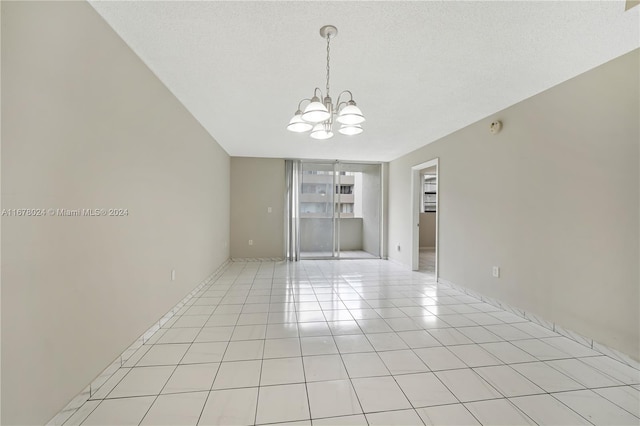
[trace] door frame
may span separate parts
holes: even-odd
[[[435,278],[438,279],[439,242],[439,223],[440,205],[439,198],[440,194],[439,187],[440,180],[439,176],[440,172],[439,161],[439,156],[433,159],[416,165],[411,167],[411,216],[412,218],[410,222],[412,239],[411,252],[411,269],[415,271],[419,270],[419,226],[423,185],[420,171],[429,167],[436,166],[436,219],[435,242]]]

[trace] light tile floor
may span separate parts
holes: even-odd
[[[118,370],[66,424],[107,425],[250,425],[254,424],[375,425],[563,424],[640,425],[640,372],[562,336],[447,287],[437,286],[432,274],[409,272],[391,262],[375,260],[234,263],[212,284],[204,288]]]
[[[435,273],[436,254],[435,249],[431,248],[419,248],[419,270],[424,272],[428,272]]]
[[[339,258],[344,260],[345,259],[380,259],[380,255],[373,254],[363,250],[341,250],[339,253]],[[302,260],[327,260],[327,258],[331,258],[332,254],[331,252],[317,252],[308,251],[302,252],[300,254]]]

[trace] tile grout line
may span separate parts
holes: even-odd
[[[182,362],[189,352],[189,351],[193,346],[198,335],[201,333],[207,322],[213,315],[217,309],[217,305],[216,308],[209,314],[207,319],[204,323],[200,330],[191,343],[180,359],[176,364],[174,369],[169,377],[160,390],[158,394],[139,423],[140,426],[144,420],[158,399],[162,394],[162,392],[166,387]],[[198,422],[203,412],[211,390],[209,390],[199,417]],[[222,359],[216,370],[216,373],[212,382],[212,387],[219,370]],[[215,280],[214,282],[210,283],[206,288],[211,288],[215,284]],[[225,348],[225,352],[228,347],[229,343],[228,342]],[[157,345],[157,343],[152,343],[152,347]],[[202,291],[206,287],[204,287],[198,291]],[[228,289],[225,293],[225,296],[228,292]],[[199,296],[198,299],[202,297],[203,296]],[[183,313],[180,317],[184,316]],[[135,364],[137,365],[140,361]]]
[[[100,399],[99,406],[104,400],[111,399],[117,399],[115,398],[108,398],[109,394],[115,389],[134,368],[142,368],[162,366],[173,366],[173,364],[150,365],[148,366],[139,366],[138,364],[146,355],[156,344],[156,343],[149,344],[149,348],[142,357],[138,360],[120,380],[107,394],[104,398]],[[144,417],[140,420],[140,424],[142,422],[156,401],[162,393],[162,391],[166,386],[177,369],[180,364],[181,360],[186,356],[186,354],[191,347],[193,343],[192,341],[191,343],[181,358],[175,366],[175,367],[171,374],[160,390],[158,394],[156,395],[154,400],[145,413]],[[213,283],[208,281],[203,284],[199,286],[190,294],[189,299],[196,295],[200,292],[206,287],[210,287]],[[181,317],[184,315],[178,312],[186,306],[184,305],[170,317]],[[152,336],[149,336],[149,339],[147,339],[147,343],[151,340]],[[184,300],[181,302],[188,302],[188,300]],[[156,332],[162,330],[160,327]]]
[[[366,333],[365,334],[363,330],[363,334],[365,338],[369,343],[369,344],[374,350],[374,351],[385,367],[389,372],[392,378],[393,376],[394,380],[394,381],[403,394],[406,399],[409,403],[409,404],[417,414],[416,408],[413,405],[410,400],[407,396],[405,392],[390,371],[382,359],[378,354],[378,351],[369,339],[369,338]],[[461,405],[462,403],[458,397],[450,390],[431,369],[413,350],[413,348],[410,348],[408,344],[407,345],[411,351],[423,364],[436,378],[453,396]],[[440,341],[425,330],[430,336],[440,343],[442,343]],[[466,407],[464,407],[472,416],[478,420]],[[422,417],[418,415],[418,416],[423,423]],[[406,344],[402,338],[399,339],[401,340]],[[440,347],[445,347],[445,346],[441,344],[442,346]],[[386,377],[388,376],[384,376],[382,377]]]
[[[205,409],[208,401],[214,391],[213,387],[217,378],[221,368],[224,361],[224,357],[231,341],[229,340],[222,355],[220,359],[219,365],[213,380],[199,416],[196,424],[199,424]],[[222,302],[231,289],[238,278],[237,277],[241,274],[238,274],[231,285],[229,286],[227,290],[221,298],[220,302]],[[232,333],[229,339],[231,339],[239,318],[239,315],[233,327]],[[214,315],[221,303],[218,303],[216,307],[212,313],[209,318],[210,318]]]
[[[347,375],[349,384],[352,390],[355,395],[362,414],[365,418],[368,426],[369,420],[366,416],[360,397],[357,393],[350,374],[348,370],[340,349],[335,341],[335,337],[332,332],[331,336],[341,361],[343,367]],[[354,320],[357,326],[364,335],[364,331],[363,331],[358,323]],[[338,297],[344,305],[344,301],[338,296]],[[326,314],[325,319],[326,321]],[[324,310],[323,313],[324,316]]]
[[[482,380],[486,382],[486,380],[473,370],[474,367],[469,366],[466,362],[462,361],[463,363],[467,365],[469,369],[470,369]],[[455,395],[440,379],[437,375],[438,374],[434,374],[438,379],[449,391],[455,397],[459,400]],[[463,346],[461,345],[445,345],[434,336],[431,337],[434,337],[440,344],[441,342],[442,347],[448,348],[446,347],[450,346]],[[408,400],[404,391],[399,385],[395,379],[394,375],[390,373],[392,378],[393,376],[394,380],[400,389],[403,393],[405,397]],[[516,409],[528,418],[530,418],[529,416],[517,407],[514,406],[513,403],[509,402]],[[495,398],[498,399],[503,399],[508,400],[508,397],[502,394],[502,392],[501,392],[496,389],[497,392],[501,395],[502,395],[502,398]],[[378,354],[378,350],[372,345],[376,354]],[[369,340],[367,334],[368,333],[364,333],[365,337],[368,341]],[[533,338],[535,339],[530,339],[533,340],[542,340],[539,338]],[[529,355],[535,357],[533,358],[540,359],[533,355],[529,353]],[[474,345],[479,346],[479,344],[475,342],[473,342]],[[487,382],[488,385],[492,387],[490,388],[494,388],[491,384]],[[514,370],[516,373],[521,375],[518,371]],[[473,413],[470,413],[474,418],[475,418],[475,414],[474,416]],[[568,407],[571,411],[576,412],[569,407]],[[398,331],[397,333],[394,329],[394,333],[397,335]],[[456,329],[459,327],[453,327],[452,328]],[[530,381],[529,379],[525,377],[526,380]],[[501,365],[509,365],[505,363]],[[386,376],[378,376],[381,377],[388,377]],[[479,326],[484,326],[481,324],[479,324]],[[412,351],[413,353],[413,348],[410,348]],[[422,361],[422,360],[419,356],[418,358]],[[432,371],[428,366],[426,367],[429,368],[430,371]],[[413,404],[410,403],[412,407],[413,407]],[[380,334],[378,333],[372,333],[375,334]],[[460,402],[464,405],[465,403]],[[539,360],[540,361],[544,362],[545,361]],[[424,330],[427,331],[428,334],[428,330]],[[416,356],[418,355],[414,353]],[[472,402],[476,402],[478,401],[474,401]],[[371,344],[370,340],[369,343]],[[559,373],[563,374],[562,372]],[[578,414],[579,416],[579,413],[575,413]],[[479,419],[476,418],[478,421]],[[559,349],[557,348],[556,348],[554,349]],[[575,358],[574,358],[572,359],[577,359]],[[480,368],[478,367],[477,367],[475,368]],[[543,389],[542,389],[543,391],[545,390]],[[532,419],[531,419],[532,421],[534,420]],[[499,363],[498,366],[500,365]]]
[[[496,299],[488,297],[462,286],[441,278],[437,282],[457,290],[491,305],[515,314],[527,320],[570,339],[584,346],[611,357],[633,368],[640,370],[640,363],[630,358],[622,352],[599,343],[594,340],[559,326],[554,322],[544,320],[538,316],[523,310],[511,306]],[[611,354],[606,354],[594,347],[596,344],[606,350]],[[573,336],[577,336],[590,344],[587,344]],[[562,334],[559,330],[566,331]]]
[[[203,280],[186,296],[179,302],[166,314],[139,337],[128,347],[80,393],[75,397],[59,412],[46,424],[49,425],[65,424],[91,397],[95,393],[109,380],[118,369],[123,367],[124,363],[136,352],[144,345],[145,337],[149,334],[151,330],[155,330],[148,336],[150,337],[162,328],[160,324],[166,317],[165,323],[189,300],[202,288],[216,279],[228,268],[230,262],[227,258],[216,270]],[[106,377],[102,383],[93,391],[94,383],[102,377]],[[104,372],[113,368],[116,364],[120,364],[108,376],[104,376]],[[134,350],[126,359],[123,359],[123,354]],[[88,397],[84,397],[88,390]],[[138,342],[143,342],[138,346]],[[77,403],[77,407],[69,408],[75,406]]]
[[[465,292],[454,289],[455,293],[442,293],[438,291],[439,284],[435,282],[409,278],[402,274],[395,274],[388,272],[381,272],[379,267],[376,271],[378,278],[366,276],[352,277],[350,271],[337,271],[326,268],[321,268],[314,263],[306,263],[304,274],[298,272],[294,277],[289,271],[271,267],[269,277],[266,281],[263,267],[266,262],[262,262],[258,268],[249,267],[250,263],[245,263],[240,271],[234,270],[232,282],[224,281],[224,285],[220,290],[225,289],[224,295],[217,300],[214,308],[208,316],[207,320],[200,326],[197,334],[189,344],[189,348],[193,346],[197,338],[207,326],[208,321],[219,311],[229,315],[237,315],[230,335],[226,340],[226,346],[216,372],[216,377],[231,342],[242,342],[259,340],[263,342],[256,407],[253,423],[257,422],[257,412],[265,357],[266,341],[284,339],[289,337],[266,338],[269,325],[284,324],[294,324],[297,331],[300,325],[313,323],[324,324],[327,328],[327,334],[323,331],[318,335],[301,336],[298,331],[297,336],[303,371],[303,375],[309,412],[309,418],[313,423],[307,380],[302,349],[302,339],[306,337],[322,337],[326,339],[330,337],[337,350],[336,354],[341,358],[342,366],[346,372],[351,388],[355,392],[352,378],[348,371],[343,357],[343,353],[338,347],[335,336],[363,336],[374,352],[354,352],[353,354],[375,353],[378,358],[384,353],[403,350],[407,350],[419,359],[429,373],[433,374],[438,380],[455,398],[460,406],[469,411],[456,395],[442,382],[437,373],[442,371],[463,370],[470,370],[493,389],[495,387],[475,370],[492,366],[510,366],[509,370],[514,372],[528,382],[538,385],[513,367],[520,364],[537,363],[550,367],[559,374],[567,377],[573,381],[577,381],[549,362],[556,361],[576,361],[618,384],[619,380],[602,370],[601,363],[597,362],[595,367],[585,362],[585,358],[595,358],[606,357],[620,363],[618,359],[607,357],[607,354],[597,353],[579,356],[580,351],[567,353],[560,344],[564,338],[571,338],[561,334],[557,336],[531,336],[527,338],[505,338],[492,332],[488,327],[493,325],[514,327],[521,336],[528,334],[513,324],[530,323],[543,326],[527,318],[522,321],[514,321],[506,315],[498,316],[499,312],[512,313],[501,307],[502,311],[490,311],[482,308],[482,303],[491,304],[481,300],[475,302],[465,298]],[[453,355],[451,348],[465,346],[474,347],[486,352],[498,363],[472,367],[465,361],[461,360],[462,364],[467,366],[453,369],[432,370],[426,362],[415,351],[419,349],[434,348],[441,348],[447,350]],[[491,343],[507,343],[512,347],[533,358],[531,361],[512,361],[508,362],[483,347]],[[415,323],[415,317],[403,311],[403,307],[409,309],[413,307],[419,307],[449,326],[438,328],[424,328],[419,324]],[[547,358],[543,359],[529,352],[530,348],[524,349],[513,343],[521,341],[536,341],[568,356],[559,358]],[[240,326],[244,326],[243,315],[261,314],[265,314],[253,324],[254,318],[247,322],[247,327],[264,327],[264,334],[262,339],[254,339],[249,335],[238,340],[233,340],[233,336]],[[424,332],[441,345],[437,346],[414,346],[406,341],[401,333],[408,331]],[[386,334],[394,336],[402,342],[405,348],[388,347],[380,350],[371,344],[370,336],[378,334]],[[448,330],[459,333],[466,338],[468,342],[456,342],[447,345],[430,333],[433,329]],[[335,330],[328,324],[344,321],[337,313],[345,311],[352,319],[348,321],[356,326],[359,333],[353,333],[346,329],[347,333],[341,333],[339,329]],[[629,387],[626,382],[622,382],[618,385],[591,387],[584,385],[580,382],[576,382],[588,390],[614,405],[630,415],[634,415],[616,403],[594,391],[598,389]],[[358,321],[368,321],[371,320],[383,320],[379,324],[385,324],[391,331],[377,331],[366,333]],[[444,309],[442,313],[436,314],[427,310],[426,307],[435,305],[421,305],[418,299],[433,298],[437,305],[438,297],[444,299],[441,305]],[[419,374],[413,372],[393,374],[382,360],[381,361],[389,374],[381,376],[366,376],[370,377],[392,377],[415,413],[415,408],[398,382],[396,376]],[[188,314],[191,307],[196,306],[194,300],[189,303],[184,303],[174,315],[178,319],[200,314]],[[564,406],[577,415],[581,416],[578,412],[567,406],[554,395],[574,391],[568,390],[551,393],[540,387],[541,393],[535,393],[530,395],[549,395]],[[158,394],[147,410],[147,415],[177,370],[189,349],[187,349]],[[276,322],[281,308],[286,312],[290,309],[296,317],[294,322]],[[180,342],[161,342],[162,336],[151,344],[149,339],[134,352],[130,356],[134,355],[146,345],[151,346],[181,344]],[[483,322],[476,325],[466,324],[462,319],[474,314],[485,315],[480,318]],[[497,391],[501,398],[493,398],[486,400],[506,400],[520,412],[527,417],[529,416],[513,404],[511,398],[523,397],[528,395],[508,397]],[[313,321],[300,321],[299,313],[311,312],[309,319],[316,315],[320,314],[324,320]],[[414,330],[404,330],[403,322],[395,319],[409,320],[419,329]],[[209,287],[194,291],[197,298],[203,298],[207,290],[211,288],[214,283],[209,283]],[[336,299],[340,300],[339,309],[331,309],[329,302]],[[200,415],[202,416],[216,379],[215,376]],[[404,316],[383,316],[388,314],[395,315],[394,311],[380,311],[387,309],[398,309]],[[242,303],[237,303],[233,300],[223,301],[227,297],[240,297],[244,298]],[[499,340],[486,342],[484,332],[489,333]],[[363,417],[368,421],[359,397],[356,391],[356,395]],[[174,327],[172,323],[166,330],[176,330],[196,327]],[[389,292],[386,296],[381,293],[381,289],[390,284]],[[485,323],[487,316],[495,317],[496,323]],[[136,361],[133,368],[147,368],[138,365],[144,354]],[[401,411],[401,409],[373,411],[371,413]],[[268,307],[263,298],[268,290],[269,296]],[[477,312],[469,312],[463,305],[469,306],[477,310]],[[359,320],[352,313],[353,309],[359,311]],[[629,377],[626,371],[620,370],[621,377]],[[171,392],[167,394],[191,393],[196,391]],[[314,309],[311,305],[303,306],[308,303],[315,303],[319,307]],[[359,285],[353,286],[354,279],[360,280]],[[270,322],[272,313],[276,313],[274,322]],[[446,320],[451,320],[462,325],[456,326]],[[470,328],[484,331],[478,334]],[[293,300],[293,303],[286,303],[281,300]],[[121,368],[126,368],[120,359]],[[263,387],[277,386],[281,384],[274,384]],[[248,275],[243,275],[243,271],[249,271]],[[327,271],[331,271],[331,277],[327,276]],[[477,299],[466,292],[466,296]],[[327,321],[330,314],[333,321]],[[464,333],[465,329],[469,329],[469,334]],[[373,287],[368,287],[368,283],[373,283]],[[287,299],[289,293],[293,298]],[[320,380],[317,382],[325,382],[328,380]],[[266,308],[266,313],[260,310]],[[468,321],[475,322],[470,317]],[[162,327],[153,333],[164,329]],[[259,304],[266,305],[258,308]],[[397,300],[396,304],[391,300]],[[538,353],[536,349],[532,352]],[[115,383],[114,388],[119,385]],[[631,388],[637,390],[636,386]],[[322,304],[327,301],[327,305]]]
[[[258,376],[258,385],[256,395],[256,407],[254,415],[254,425],[257,424],[257,420],[259,407],[260,395],[260,389],[262,386],[261,382],[262,380],[262,375],[264,360],[264,355],[266,347],[266,324],[265,327],[265,334],[263,342],[262,352],[260,360],[260,372]],[[251,289],[255,284],[255,275],[250,288]],[[273,281],[273,275],[272,273],[271,284]],[[269,297],[271,301],[271,296],[269,296]],[[242,305],[244,307],[246,303]],[[267,316],[267,322],[268,320],[268,314]],[[270,292],[271,295],[271,289]]]

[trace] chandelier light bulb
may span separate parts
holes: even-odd
[[[302,114],[300,110],[298,110],[290,121],[287,127],[287,130],[298,133],[306,132],[312,129],[313,125],[303,120],[301,116]]]
[[[359,134],[363,132],[363,128],[358,124],[354,125],[342,125],[339,130],[340,133],[349,136],[351,136]]]
[[[333,137],[333,133],[330,126],[326,123],[317,123],[313,128],[310,135],[313,139],[324,140]]]
[[[325,121],[331,117],[331,115],[325,106],[320,101],[318,97],[313,97],[309,105],[305,109],[304,113],[302,115],[302,120],[312,123],[317,123]]]
[[[353,101],[349,101],[349,102],[345,107],[341,109],[336,120],[342,124],[350,125],[354,125],[359,124],[365,121],[365,118],[360,110]]]

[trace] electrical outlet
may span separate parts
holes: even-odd
[[[251,247],[253,244],[253,240],[249,240],[248,243]]]
[[[498,266],[493,266],[492,269],[492,276],[496,278],[499,278],[500,276],[500,267]]]
[[[171,281],[175,281],[176,277],[176,273],[175,269],[172,269],[171,274]]]
[[[268,213],[272,213],[272,207],[267,207],[267,211]]]

